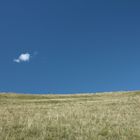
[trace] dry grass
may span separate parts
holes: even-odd
[[[98,94],[97,95],[91,94],[69,95],[28,95],[6,94],[0,94],[0,140],[140,140],[140,92],[129,92],[127,93]]]

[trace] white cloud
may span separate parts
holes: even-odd
[[[20,63],[20,60],[18,59],[14,59],[14,62],[19,63]]]
[[[31,55],[28,53],[24,53],[22,54],[16,59],[14,59],[14,62],[18,63],[23,62],[28,62],[30,59]]]

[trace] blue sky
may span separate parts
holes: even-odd
[[[30,93],[75,93],[109,91],[132,90],[140,90],[140,7],[140,1],[124,0],[113,1],[111,0],[102,0],[98,1],[90,0],[72,0],[68,1],[64,0],[20,0],[14,1],[9,0],[5,1],[0,1],[0,92],[7,92]]]

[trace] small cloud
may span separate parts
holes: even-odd
[[[17,63],[20,63],[20,61],[21,60],[17,59],[12,60]]]
[[[31,55],[28,53],[23,54],[25,53],[21,54],[18,58],[13,60],[13,61],[17,63],[24,62],[28,62],[30,59]]]

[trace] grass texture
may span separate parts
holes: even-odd
[[[36,95],[12,94],[0,94],[0,140],[140,140],[140,92],[119,92],[113,93],[91,94],[86,94],[64,95]]]

